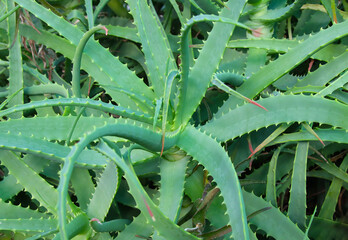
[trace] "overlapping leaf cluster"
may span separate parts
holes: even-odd
[[[348,37],[347,3],[327,0],[242,0],[217,1],[207,0],[151,1],[141,0],[61,1],[1,0],[0,21],[0,118],[0,239],[237,239],[343,239],[348,229],[347,217],[348,113],[347,41]]]

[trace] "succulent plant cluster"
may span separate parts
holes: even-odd
[[[231,239],[344,239],[348,230],[347,214],[348,164],[348,51],[348,5],[347,1],[320,0],[168,0],[84,0],[61,1],[55,0],[0,0],[0,27],[0,239]]]

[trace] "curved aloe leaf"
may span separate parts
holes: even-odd
[[[270,208],[270,209],[262,213],[257,215],[250,219],[250,223],[254,224],[260,229],[266,231],[269,236],[272,236],[276,239],[293,240],[297,240],[309,239],[305,238],[305,234],[288,218],[281,212],[277,208],[273,207],[271,203],[267,202],[251,193],[243,191],[243,195],[245,202],[247,214],[250,214],[261,209]]]
[[[115,134],[121,136],[123,133],[125,137],[129,138],[138,143],[145,146],[150,149],[158,151],[161,147],[160,143],[153,149],[153,141],[159,138],[161,134],[151,134],[151,130],[145,130],[145,129],[135,125],[125,124],[117,124],[119,125],[107,126],[97,130],[88,135],[75,146],[66,158],[67,160],[61,172],[61,180],[58,187],[59,196],[58,207],[59,226],[63,239],[67,239],[67,228],[65,220],[66,216],[66,208],[67,190],[68,184],[74,165],[76,159],[82,151],[90,142],[99,137]],[[173,236],[180,239],[198,239],[177,226],[162,214],[158,208],[147,195],[136,176],[132,166],[128,164],[120,157],[116,153],[110,149],[112,151],[103,151],[103,153],[109,155],[124,172],[130,186],[130,190],[142,212],[146,213],[146,217],[156,229],[160,235],[171,238]]]
[[[152,122],[151,116],[148,115],[141,112],[135,111],[125,108],[111,104],[102,102],[103,101],[98,101],[90,99],[76,98],[60,98],[56,99],[48,99],[41,101],[37,101],[15,106],[11,108],[1,111],[0,114],[1,117],[6,115],[25,110],[39,108],[55,106],[76,106],[90,108],[126,117],[149,123],[153,123]]]
[[[183,86],[181,86],[181,92],[179,100],[175,125],[177,127],[183,124],[186,124],[199,104],[204,95],[207,88],[214,73],[215,72],[222,57],[227,43],[235,28],[236,25],[216,22],[200,54],[190,72],[188,75],[187,81],[184,80],[187,73],[183,73]],[[237,21],[243,10],[246,0],[231,0],[226,3],[227,8],[223,8],[219,16],[224,18],[228,18],[232,21]]]
[[[341,127],[348,130],[348,122],[345,120],[348,115],[348,106],[335,101],[322,98],[315,98],[310,96],[298,95],[279,95],[281,96],[271,97],[257,101],[260,104],[268,109],[267,112],[250,104],[243,105],[232,110],[220,117],[215,118],[205,125],[201,127],[203,131],[205,131],[217,137],[219,141],[224,141],[235,138],[249,132],[265,127],[276,124],[284,123],[308,121],[309,122],[316,122],[329,124],[335,127]],[[232,118],[234,122],[230,122]],[[287,105],[286,109],[283,108]]]
[[[177,145],[185,151],[191,156],[202,164],[209,172],[213,176],[215,181],[220,189],[225,203],[227,207],[227,212],[229,216],[230,224],[233,230],[232,235],[235,239],[249,239],[248,227],[244,203],[238,178],[234,168],[226,152],[221,148],[220,144],[210,137],[191,126],[187,126],[183,132],[180,135]]]
[[[68,154],[71,149],[68,147],[57,144],[43,140],[30,137],[26,137],[18,135],[8,134],[0,134],[0,148],[5,150],[9,150],[19,152],[29,153],[35,155],[54,161],[61,163],[64,161],[64,157]],[[107,159],[98,153],[92,150],[86,149],[78,159],[76,163],[81,167],[102,168],[106,165]]]
[[[348,33],[346,30],[348,26],[348,21],[346,21],[335,25],[316,34],[311,36],[304,41],[302,43],[291,49],[285,54],[280,56],[279,58],[262,68],[248,79],[242,86],[237,89],[242,95],[252,99],[264,89],[282,76],[287,73],[316,52],[330,43],[347,35]],[[241,103],[241,101],[230,97],[219,110],[219,112],[215,115],[220,116],[228,111],[229,108],[234,108],[236,105]]]

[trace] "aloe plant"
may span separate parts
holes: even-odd
[[[63,1],[2,0],[1,46],[6,46],[1,53],[0,68],[6,86],[1,94],[0,155],[2,179],[0,183],[0,236],[33,239],[216,239],[264,239],[268,236],[278,239],[342,239],[348,227],[341,217],[346,209],[336,210],[342,203],[341,187],[348,187],[347,163],[348,123],[346,57],[346,41],[348,22],[343,20],[344,11],[325,1],[315,3],[260,0],[198,1],[170,1],[120,0],[102,1],[95,7],[92,1]],[[327,182],[321,201],[314,202],[306,191],[314,182],[312,178]],[[24,202],[20,194],[29,196],[30,208],[16,205],[16,201]],[[122,14],[123,18],[98,16],[103,9],[109,14]],[[310,17],[312,21],[324,17],[319,26],[304,24]],[[320,209],[313,213],[313,203]]]

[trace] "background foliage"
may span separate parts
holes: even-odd
[[[0,239],[295,239],[345,239],[348,228],[347,216],[348,158],[348,103],[347,46],[348,42],[347,1],[321,0],[228,0],[125,0],[62,0],[0,0],[0,22]]]

